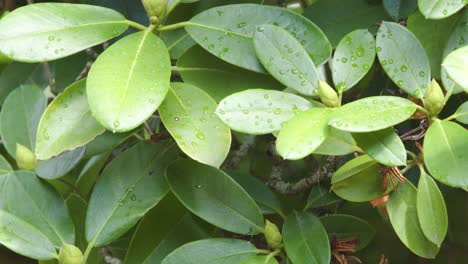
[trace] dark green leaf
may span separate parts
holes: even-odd
[[[75,226],[76,236],[76,240],[75,245],[79,247],[83,251],[86,249],[87,243],[85,236],[85,223],[84,219],[86,219],[86,214],[88,206],[85,200],[79,196],[75,194],[71,194],[65,201],[71,217]]]
[[[329,241],[327,234],[319,219],[312,214],[307,212],[300,213],[295,211],[286,218],[283,227],[283,236],[285,249],[289,259],[295,264],[300,264],[305,263],[316,264],[329,263],[331,255]]]
[[[466,5],[466,0],[418,0],[418,5],[419,9],[423,15],[427,18],[432,19],[441,19],[452,15],[457,12],[461,9]]]
[[[306,204],[304,208],[304,210],[310,209],[311,208],[315,208],[327,206],[335,203],[341,200],[340,199],[339,197],[338,197],[333,193],[327,189],[319,186],[313,186],[308,196]]]
[[[383,5],[388,14],[395,20],[397,20],[401,18],[406,18],[417,9],[417,0],[383,0]]]
[[[141,142],[121,154],[116,158],[105,168],[96,185],[91,196],[86,221],[86,238],[90,245],[95,247],[107,244],[118,238],[131,228],[142,216],[158,203],[167,192],[168,187],[163,176],[164,170],[168,163],[175,159],[176,155],[175,149],[167,142],[162,142],[155,145],[148,142]]]
[[[88,56],[86,52],[81,52],[50,63],[51,71],[53,72],[54,80],[54,92],[61,93],[66,88],[75,82],[82,72],[87,66]]]
[[[45,179],[54,179],[59,178],[63,176],[69,172],[77,165],[84,155],[85,150],[84,146],[70,151],[68,151],[61,154],[48,160],[43,160],[39,161],[35,169],[38,176]]]
[[[170,61],[167,49],[162,41],[155,35],[148,31],[131,34],[120,40],[107,49],[101,54],[91,68],[86,85],[89,106],[93,115],[103,126],[109,130],[120,132],[128,131],[142,124],[147,118],[153,114],[163,100],[169,88],[170,74]]]
[[[29,5],[19,8],[0,21],[0,52],[17,61],[36,62],[51,60],[65,57],[101,43],[119,35],[125,31],[128,26],[124,17],[119,13],[109,9],[95,6],[61,3],[38,3],[40,4]]]
[[[121,144],[126,140],[131,137],[134,131],[130,131],[125,133],[114,133],[107,131],[102,134],[98,136],[93,140],[89,143],[86,146],[85,158],[89,158],[106,152],[112,150],[116,147]]]
[[[108,153],[104,153],[96,156],[91,157],[83,166],[83,167],[77,178],[75,185],[84,197],[88,198],[91,191],[98,178],[98,177],[110,155],[109,151]]]
[[[292,36],[289,32],[280,27],[269,25],[259,25],[254,35],[254,45],[257,56],[267,71],[280,82],[286,86],[306,95],[316,95],[319,78],[313,61],[307,54],[307,52],[299,41]],[[304,39],[302,43],[306,43]]]
[[[166,171],[166,176],[171,189],[177,197],[188,209],[201,218],[214,225],[226,230],[236,233],[254,235],[263,232],[264,221],[260,210],[255,202],[240,185],[235,182],[229,175],[218,169],[190,160],[178,160],[168,167]]]

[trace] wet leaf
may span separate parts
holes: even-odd
[[[450,53],[443,61],[442,66],[447,73],[450,78],[458,85],[468,93],[468,82],[466,76],[468,76],[468,45],[458,49]]]
[[[464,124],[468,124],[468,101],[466,102],[464,102],[457,110],[454,115],[457,120],[458,121]]]
[[[457,12],[461,9],[466,5],[466,0],[418,0],[418,5],[419,9],[423,15],[427,18],[432,19],[441,19],[452,15]]]

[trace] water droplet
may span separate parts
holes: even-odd
[[[115,120],[113,124],[115,128],[119,127],[120,126],[120,122],[117,120]]]
[[[290,47],[288,50],[288,53],[292,53],[293,51]]]
[[[247,25],[246,24],[245,22],[242,22],[237,24],[237,28],[243,28]]]
[[[351,56],[351,60],[354,61],[357,59],[355,56]]]
[[[278,108],[274,110],[274,114],[277,115],[281,114],[281,109]]]
[[[364,52],[365,52],[363,47],[361,46],[359,46],[356,50],[356,56],[360,57],[364,56]]]
[[[301,73],[299,73],[298,76],[301,80],[302,79],[304,78],[304,75]]]
[[[197,147],[199,145],[197,143],[192,141],[191,144],[193,147]]]
[[[367,64],[365,64],[361,67],[363,67],[363,69],[367,70],[371,67]]]
[[[301,82],[301,86],[305,86],[306,85],[306,81],[305,80]]]
[[[264,96],[265,99],[268,99],[269,97],[268,93],[267,95],[266,93]]]
[[[393,64],[393,59],[389,59],[388,63],[391,64]]]
[[[203,186],[201,185],[196,185],[196,188],[201,188]]]
[[[425,77],[425,72],[424,71],[420,71],[419,74],[419,76],[424,77]]]
[[[297,74],[298,72],[299,71],[295,68],[294,68],[290,71],[294,74]]]
[[[176,116],[175,118],[174,116],[174,121],[177,121],[175,122],[180,121],[180,117]]]
[[[201,140],[205,140],[206,136],[205,138],[204,132],[203,134],[201,131],[198,131],[196,135],[197,138]]]
[[[153,99],[149,99],[148,102],[152,104],[156,101]]]
[[[357,68],[359,66],[356,64],[352,64],[353,69],[354,68]]]
[[[280,70],[279,72],[281,75],[285,74],[285,71],[284,70]]]
[[[259,32],[263,32],[264,31],[264,27],[260,26],[258,27],[257,28],[258,33]]]
[[[205,37],[203,40],[203,42],[207,42],[208,41],[208,37]]]
[[[209,50],[213,50],[215,46],[214,44],[210,44],[208,47]]]
[[[342,125],[342,123],[338,121],[339,122],[334,123],[337,125],[335,126],[341,127]]]
[[[249,110],[243,110],[241,111],[245,114],[249,114]]]
[[[224,48],[222,51],[225,53],[229,52],[229,48]]]
[[[57,49],[55,49],[54,53],[57,54],[59,53],[59,50]]]
[[[448,12],[445,8],[443,11],[443,15],[447,15],[448,13]]]
[[[414,94],[417,98],[421,93],[420,90],[416,90],[414,93]]]
[[[218,16],[222,16],[223,15],[223,11],[219,10],[217,10],[217,12]]]
[[[400,68],[400,69],[402,72],[406,72],[408,68],[407,67],[406,65],[402,65]]]
[[[348,59],[344,57],[340,60],[344,63],[346,63]]]
[[[304,41],[303,39],[300,43],[303,45],[307,44],[306,43],[305,39]]]
[[[131,201],[136,201],[136,195],[134,194],[130,197]]]
[[[378,47],[376,48],[377,52],[381,52],[382,48],[380,47]]]
[[[49,36],[48,39],[50,41],[52,41],[56,38],[53,36]]]
[[[267,119],[267,122],[270,123],[272,122],[272,119]]]

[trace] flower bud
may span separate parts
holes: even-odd
[[[438,83],[433,79],[430,84],[429,87],[426,92],[424,99],[424,105],[426,109],[432,116],[436,116],[442,109],[445,103],[445,98],[442,90]]]
[[[73,245],[67,244],[63,244],[60,250],[59,255],[59,264],[83,264],[84,258],[82,253],[79,248]]]
[[[148,17],[154,17],[161,18],[163,17],[166,10],[167,0],[142,0],[142,3],[147,13]],[[151,20],[154,21],[154,20],[155,19]]]
[[[329,107],[337,107],[340,105],[340,101],[336,92],[333,88],[329,86],[326,82],[319,80],[318,87],[318,94],[323,104],[324,104]]]
[[[37,160],[35,155],[33,152],[23,145],[17,143],[16,146],[16,161],[19,168],[19,169],[24,170],[34,171],[35,168],[37,164]]]
[[[282,236],[279,230],[276,225],[267,220],[266,219],[265,232],[265,237],[268,245],[273,249],[279,249],[283,247],[282,242]]]

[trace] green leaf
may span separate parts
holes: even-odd
[[[263,66],[273,77],[286,86],[306,95],[316,95],[319,77],[313,61],[307,54],[307,52],[300,42],[296,39],[287,31],[280,27],[269,25],[259,25],[256,30],[253,41],[256,53]],[[304,39],[301,43],[307,43]]]
[[[20,87],[12,92],[5,101],[0,114],[0,129],[3,143],[11,157],[16,157],[16,144],[18,143],[33,151],[34,149],[37,129],[40,118],[46,107],[46,98],[42,92],[38,87],[30,85],[26,85]]]
[[[170,187],[173,192],[181,202],[186,207],[195,214],[206,221],[220,228],[236,233],[253,235],[263,232],[264,220],[260,210],[254,201],[241,186],[234,181],[231,177],[219,169],[189,160],[178,160],[169,166],[166,171],[166,175]]]
[[[306,110],[312,108],[312,104],[304,98],[288,93],[276,91],[259,89],[252,89],[233,94],[227,97],[220,102],[215,112],[221,120],[233,130],[251,134],[267,134],[281,129],[281,125],[292,118],[298,113]]]
[[[285,219],[282,232],[283,236],[285,249],[289,259],[296,264],[307,263],[314,264],[329,263],[331,255],[329,241],[327,234],[319,219],[311,213],[306,212],[300,213],[295,211]]]
[[[468,124],[468,100],[461,105],[459,107],[456,111],[454,115],[454,116],[457,120],[458,121],[464,124]]]
[[[421,173],[419,180],[417,194],[417,212],[420,225],[424,234],[431,242],[440,247],[447,233],[448,225],[448,220],[447,211],[443,197],[436,183],[431,176],[424,173]]]
[[[0,156],[0,178],[1,180],[1,176],[7,175],[12,172],[13,172],[13,169],[6,159],[1,155]]]
[[[163,100],[169,88],[171,66],[167,49],[162,41],[155,35],[148,31],[131,34],[120,40],[104,51],[92,66],[87,79],[87,93],[89,106],[94,117],[106,128],[115,132],[125,132],[137,127],[153,114]]]
[[[332,235],[337,237],[335,238],[349,238],[356,237],[359,239],[359,243],[355,250],[360,250],[366,247],[372,240],[376,232],[374,228],[367,222],[359,218],[350,215],[338,214],[333,215],[328,215],[320,217],[320,221],[327,232],[331,240]]]
[[[229,128],[221,122],[214,113],[216,109],[216,103],[210,96],[200,89],[191,85],[183,83],[172,83],[168,95],[160,107],[159,112],[162,122],[173,137],[182,151],[190,157],[202,163],[217,167],[221,165],[225,159],[229,151],[231,143],[231,134]]]
[[[401,18],[406,18],[417,9],[417,0],[383,0],[383,5],[388,14],[395,20],[397,20]]]
[[[443,183],[453,187],[468,188],[468,179],[465,174],[468,170],[468,164],[466,161],[468,158],[468,131],[461,126],[453,122],[436,120],[429,128],[426,133],[424,141],[424,161],[427,168],[434,178]]]
[[[313,186],[308,196],[306,204],[304,208],[304,210],[306,210],[312,208],[324,207],[325,206],[331,205],[341,200],[340,199],[339,197],[338,197],[333,193],[327,189],[316,185],[317,186]]]
[[[98,136],[89,143],[86,146],[85,158],[89,158],[106,152],[112,150],[132,136],[135,131],[131,131],[123,133],[113,133],[106,130],[104,133]]]
[[[410,101],[401,97],[387,96],[376,96],[374,97],[369,97],[357,100],[347,104],[339,108],[332,113],[329,123],[332,126],[343,131],[356,132],[368,132],[381,130],[400,123],[410,118],[416,110],[416,105]]]
[[[330,132],[325,140],[318,148],[314,150],[313,154],[328,155],[333,155],[335,156],[340,155],[344,155],[349,154],[357,150],[356,143],[351,134],[352,133],[345,132],[337,129],[333,127],[330,127]]]
[[[162,264],[187,264],[210,263],[237,264],[250,257],[255,256],[257,250],[250,242],[243,240],[220,238],[213,238],[192,242],[184,245],[178,248],[166,257],[162,262]]]
[[[468,22],[468,10],[465,10],[458,20],[458,21],[453,29],[444,49],[442,58],[445,58],[448,54],[457,49],[466,45],[465,39],[468,39],[468,27],[465,26]],[[463,88],[455,84],[447,75],[446,71],[442,67],[441,75],[444,86],[448,90],[453,89],[453,94],[463,92]]]
[[[80,249],[84,251],[86,249],[87,243],[85,236],[85,223],[84,219],[86,219],[86,214],[88,206],[87,202],[81,197],[76,194],[72,193],[65,201],[66,204],[73,222],[75,226],[76,240],[75,245],[77,245]]]
[[[360,29],[348,34],[341,40],[336,49],[334,54],[332,66],[332,73],[333,81],[338,91],[345,91],[351,88],[359,82],[367,73],[373,65],[376,53],[375,48],[375,41],[373,35],[368,30]]]
[[[49,185],[43,182],[32,173],[24,171],[17,171],[2,177],[6,177],[3,184],[0,198],[4,201],[4,205],[2,209],[11,213],[34,226],[50,240],[55,248],[60,248],[64,242],[72,244],[75,242],[75,230],[67,209],[64,202],[57,192]]]
[[[44,260],[58,258],[57,254],[54,247],[47,237],[37,229],[22,219],[1,209],[0,212],[0,243],[9,249],[19,254],[32,258]]]
[[[32,62],[36,62],[52,60],[65,57],[106,41],[119,35],[125,31],[128,26],[124,17],[120,14],[110,9],[95,6],[60,3],[38,3],[40,4],[29,5],[19,8],[0,21],[0,52],[17,61]]]
[[[388,128],[383,130],[366,133],[354,133],[353,137],[356,141],[358,146],[367,154],[375,160],[382,164],[392,167],[397,166],[406,166],[406,151],[405,147],[403,143],[399,137],[392,128]]]
[[[441,19],[452,15],[457,12],[461,9],[466,5],[466,0],[418,0],[418,5],[419,9],[424,16],[429,19]]]
[[[344,36],[353,30],[365,28],[372,28],[376,23],[389,18],[380,2],[378,2],[363,0],[345,1],[339,0],[328,0],[324,1],[318,1],[305,10],[304,15],[306,17],[315,23],[323,30],[332,43],[334,48]]]
[[[55,61],[49,64],[50,65],[54,80],[54,92],[62,93],[64,89],[73,84],[80,76],[83,70],[87,67],[88,57],[87,53],[83,51],[67,57]]]
[[[331,112],[330,108],[312,108],[310,110],[300,113],[284,124],[278,136],[276,143],[276,149],[279,155],[286,159],[295,160],[303,158],[309,155],[318,147],[322,144],[329,133],[329,129],[328,122]]]
[[[148,142],[141,142],[126,151],[118,156],[105,168],[96,185],[91,196],[86,221],[86,238],[91,246],[98,247],[107,244],[120,237],[134,225],[147,212],[159,202],[168,191],[168,187],[162,174],[167,164],[176,158],[176,152],[169,142],[162,142],[155,145]]]
[[[450,53],[443,61],[442,66],[447,73],[450,78],[458,85],[468,93],[468,82],[466,76],[468,76],[468,45],[458,49]]]
[[[196,43],[185,30],[186,29],[180,28],[182,29],[178,29],[170,31],[161,32],[161,38],[167,46],[170,54],[171,59],[177,60],[181,58],[183,54],[184,54],[192,47],[197,44]]]
[[[177,62],[177,70],[180,74],[184,82],[198,87],[206,92],[218,102],[224,98],[234,93],[240,92],[253,87],[264,87],[270,89],[280,89],[284,86],[275,81],[271,76],[250,71],[234,66],[223,61],[214,56],[199,46],[195,46],[183,54]]]
[[[200,45],[214,55],[230,63],[253,71],[261,72],[265,71],[257,58],[252,41],[253,36],[257,25],[268,24],[272,24],[283,28],[290,32],[298,41],[302,42],[304,47],[317,65],[326,62],[329,58],[331,54],[331,46],[328,40],[321,30],[314,24],[305,18],[294,12],[283,8],[263,5],[245,4],[216,7],[203,12],[197,15],[191,19],[185,28],[192,38]]]
[[[194,217],[177,199],[172,193],[169,193],[152,209],[143,218],[137,228],[133,236],[126,255],[125,263],[140,263],[144,264],[155,263],[161,263],[164,258],[172,251],[186,243],[200,239],[208,238],[210,229],[207,225]]]
[[[278,262],[273,256],[269,255],[267,256],[255,256],[247,259],[241,262],[241,264],[278,264]]]
[[[61,154],[48,160],[40,160],[36,166],[35,170],[38,176],[45,179],[55,179],[59,178],[63,176],[72,170],[79,162],[83,157],[85,150],[84,146],[70,151],[68,151]]]
[[[86,144],[106,130],[92,117],[87,101],[86,92],[86,80],[81,80],[70,86],[62,93],[57,96],[51,104],[50,103],[45,112],[42,116],[39,124],[35,152],[38,159],[45,160],[58,155],[65,151],[74,149]]]
[[[425,50],[430,63],[432,76],[433,78],[440,79],[441,65],[443,57],[443,52],[452,30],[457,21],[461,17],[457,15],[441,20],[435,20],[425,19],[423,15],[419,12],[416,12],[410,16],[407,21],[408,26],[406,27],[418,38]]]
[[[424,96],[430,82],[431,72],[429,61],[424,48],[414,34],[406,28],[396,23],[390,22],[383,22],[377,34],[377,54],[380,62],[385,71],[395,84],[403,90],[414,97],[421,98]]]
[[[410,181],[403,184],[400,184],[396,192],[393,192],[386,204],[391,223],[397,235],[403,243],[407,247],[414,253],[419,256],[426,258],[434,258],[439,250],[437,246],[429,241],[425,236],[419,224],[416,205],[417,197],[417,193],[416,189]]]
[[[345,164],[338,169],[332,177],[332,189],[337,195],[343,199],[354,202],[364,202],[372,200],[381,196],[390,191],[392,187],[390,183],[389,184],[390,179],[387,179],[387,187],[386,191],[382,191],[383,181],[383,177],[380,173],[380,165],[373,159],[366,155],[362,155],[355,158]]]
[[[100,173],[107,161],[110,155],[110,152],[105,153],[91,157],[83,166],[83,167],[77,178],[75,185],[84,197],[88,198],[90,193],[98,178]]]

